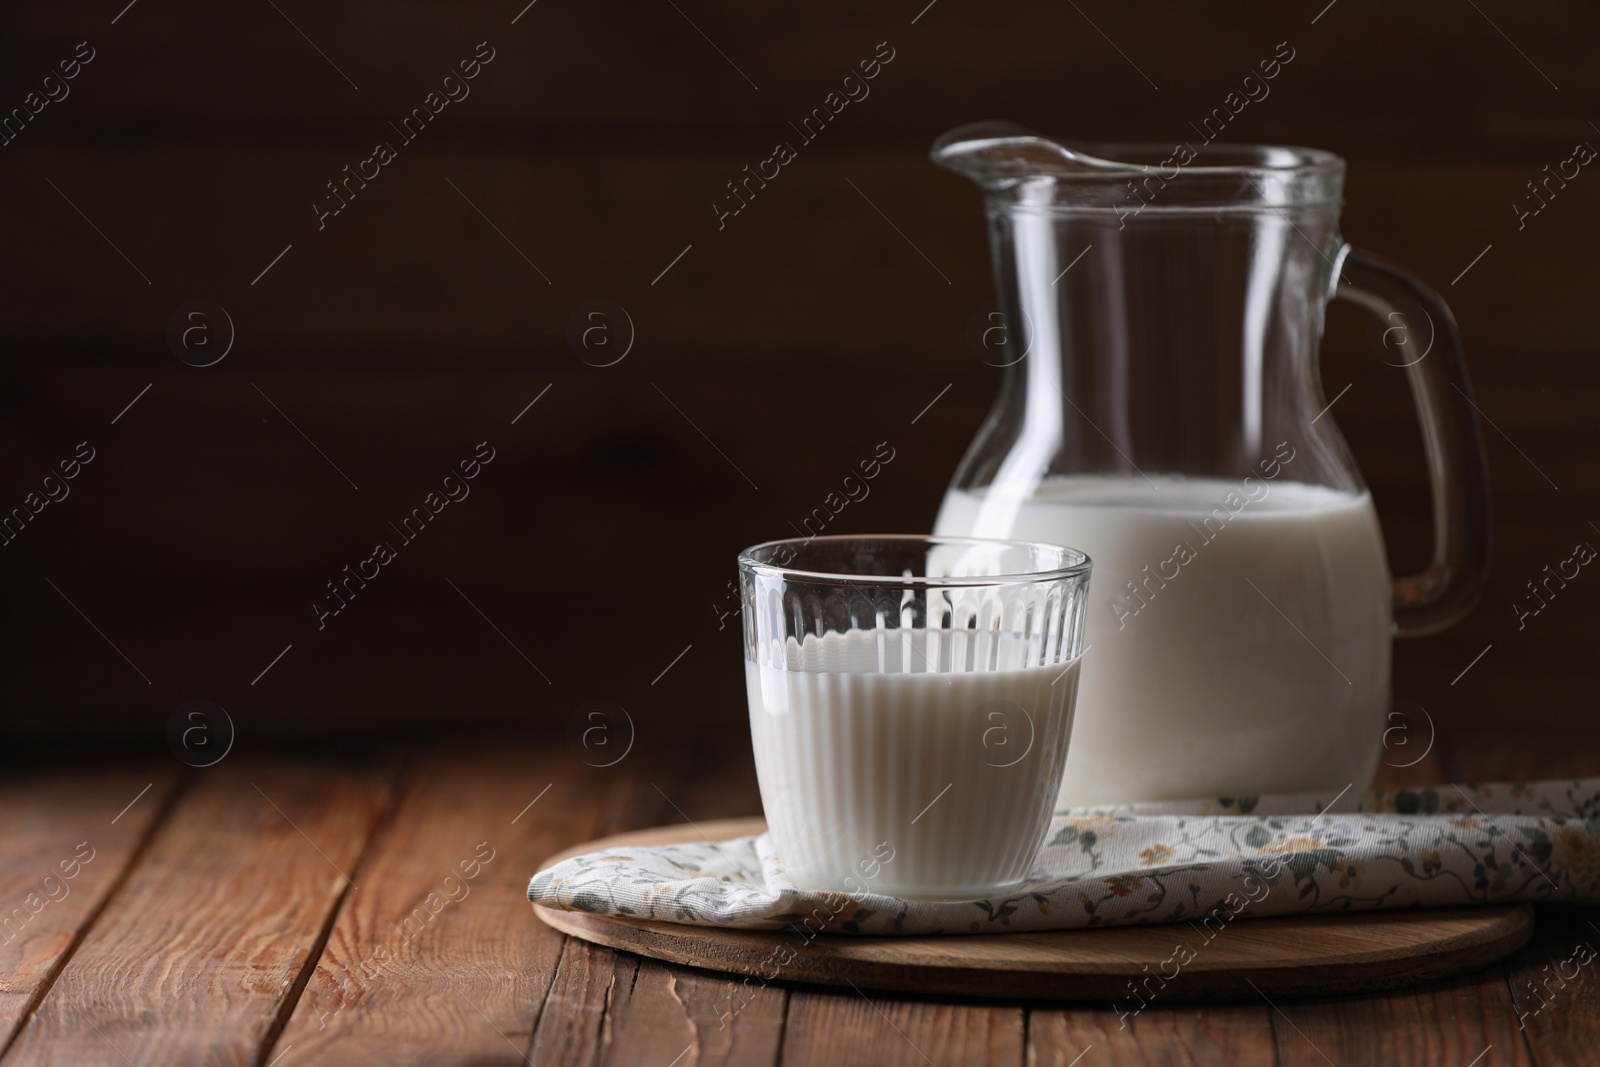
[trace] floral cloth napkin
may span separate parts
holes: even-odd
[[[1236,916],[1483,904],[1517,901],[1600,904],[1600,777],[1585,780],[1485,784],[1370,792],[1362,796],[1271,796],[1058,810],[1028,882],[1007,897],[956,902],[912,901],[885,895],[802,890],[790,882],[767,834],[721,842],[606,849],[567,859],[534,876],[528,898],[544,907],[729,928],[776,929],[803,923],[807,930],[877,935],[1035,931],[1174,921],[1226,922]]]

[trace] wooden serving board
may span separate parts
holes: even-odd
[[[900,937],[817,936],[808,942],[790,931],[740,931],[534,907],[546,924],[577,938],[678,964],[755,977],[780,944],[791,948],[795,957],[780,970],[777,980],[917,993],[1028,1000],[1103,1000],[1137,1006],[1128,985],[1159,973],[1189,929],[1181,925],[1155,925],[1038,933]],[[1532,905],[1514,905],[1251,919],[1230,925],[1162,988],[1151,979],[1156,1001],[1325,995],[1413,986],[1473,971],[1506,958],[1529,942],[1535,928]],[[763,819],[740,819],[656,828],[603,838],[557,853],[542,866],[599,848],[725,839],[764,832]]]

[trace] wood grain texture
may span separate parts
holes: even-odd
[[[1028,1020],[1028,1067],[1070,1067],[1078,1062],[1109,1067],[1207,1067],[1221,1063],[1234,1067],[1275,1067],[1278,1061],[1268,1006],[1246,1002],[1198,1007],[1156,1004],[1128,1017],[1104,1008],[1031,1009]]]
[[[735,930],[536,907],[541,920],[576,937],[660,959],[743,975],[764,975],[775,954],[786,960],[779,976],[786,981],[919,993],[1019,999],[1118,999],[1127,996],[1127,984],[1154,972],[1174,956],[1183,928],[1156,925],[1039,933],[917,937],[804,937],[797,932]],[[1389,911],[1330,916],[1284,916],[1251,920],[1206,948],[1162,996],[1170,1000],[1238,997],[1259,990],[1281,997],[1412,985],[1480,968],[1523,947],[1534,931],[1531,905],[1497,907]],[[598,848],[730,838],[763,832],[764,821],[752,819],[653,828],[577,845],[544,863]]]
[[[75,943],[116,886],[179,780],[175,766],[159,765],[144,768],[31,774],[0,780],[0,1050],[8,1044],[19,1022],[46,990]]]
[[[678,1056],[678,1067],[714,1067],[718,1065],[777,1064],[790,992],[782,987],[642,959],[625,991],[619,986],[611,1004],[605,1035],[609,1043],[603,1059],[604,1064],[660,1067]]]
[[[966,1064],[1019,1065],[1023,1064],[1025,1019],[1023,1008],[926,1001],[864,992],[824,993],[796,990],[790,994],[780,1062],[789,1067],[833,1067],[845,1063],[867,1062],[898,1067],[923,1067],[927,1064]]]
[[[582,1067],[601,1064],[611,1042],[612,1004],[631,987],[641,962],[638,957],[568,938],[529,1049],[528,1058],[533,1064],[558,1063]]]
[[[979,998],[1112,1001],[1128,998],[1128,984],[1149,976],[1172,957],[1184,935],[1164,926],[1108,928],[1103,930],[914,938],[829,937],[812,941],[779,932],[732,931],[537,908],[539,917],[555,928],[588,941],[668,961],[741,975],[757,975],[774,954],[793,955],[778,977],[788,981]],[[1532,905],[1514,905],[1308,918],[1282,917],[1254,919],[1191,966],[1161,994],[1167,1000],[1228,999],[1263,990],[1279,998],[1390,989],[1475,971],[1509,956],[1528,942],[1535,928]]]
[[[141,854],[120,890],[104,909],[4,1058],[9,1064],[253,1063],[265,1039],[297,993],[297,987],[387,799],[391,772],[285,761],[254,763],[225,761],[183,794]]]
[[[403,775],[395,807],[368,851],[310,979],[274,1049],[284,1052],[286,1064],[363,1060],[367,1062],[426,1062],[445,1048],[461,1063],[519,1063],[554,972],[563,938],[529,919],[526,884],[540,857],[598,826],[608,779],[560,742],[460,747],[425,756]]]
[[[1600,1052],[1600,986],[1574,950],[1600,944],[1589,909],[1543,909],[1535,941],[1500,968],[1414,990],[1309,1001],[1254,997],[1201,1007],[1158,1002],[1126,1019],[1110,1006],[1027,1007],[786,984],[736,984],[727,977],[560,938],[529,914],[522,893],[540,852],[598,833],[686,817],[715,835],[717,816],[751,810],[757,802],[746,754],[731,736],[709,735],[693,746],[644,715],[639,747],[614,769],[586,768],[559,744],[494,739],[421,753],[396,788],[395,807],[380,821],[389,775],[285,759],[207,770],[174,801],[2,1061],[6,1063],[244,1063],[513,1063],[617,1065],[825,1064],[1181,1065],[1472,1064],[1476,1067],[1590,1064]],[[113,826],[108,822],[152,776],[137,770],[19,776],[0,784],[0,890],[15,883],[27,848],[80,818],[97,818],[119,834],[156,814],[159,783]],[[1506,733],[1442,738],[1433,756],[1396,784],[1585,774],[1596,752],[1575,740]],[[400,905],[421,903],[458,857],[456,837],[497,848],[467,897],[447,904],[408,937],[392,930]],[[403,967],[369,980],[362,952],[393,934]],[[47,906],[34,921],[77,902],[114,846],[107,836],[65,900]],[[343,881],[329,863],[342,865],[359,886],[333,915]],[[447,1000],[456,991],[472,991],[483,1014]],[[512,825],[510,821],[548,782],[552,789]],[[337,968],[354,959],[357,981],[339,981]],[[475,828],[496,819],[505,824],[502,837]],[[326,933],[327,944],[314,968],[308,956]]]
[[[626,987],[617,985],[603,1022],[603,1064],[661,1067],[663,1060],[676,1055],[679,1067],[777,1063],[789,992],[785,988],[732,975],[693,969],[641,958]],[[743,757],[743,745],[724,738],[683,753],[681,770],[672,776],[676,784],[662,797],[673,817],[694,819],[699,831],[717,841],[719,821],[712,817],[760,809],[753,762]],[[681,1035],[683,1044],[673,1049]]]
[[[629,1000],[643,961],[638,957],[567,938],[542,1008],[530,1023],[533,1029],[526,1056],[530,1062],[583,1065],[607,1063],[615,1040],[614,1002]],[[640,826],[673,812],[689,783],[704,778],[704,770],[715,762],[716,745],[709,744],[698,752],[680,747],[682,738],[654,736],[630,752],[626,760],[605,771],[609,786],[598,824],[611,831]],[[695,1026],[687,1016],[679,1016],[672,1026],[688,1036]],[[645,1054],[653,1060],[665,1046],[646,1046]],[[529,877],[545,864],[543,856],[529,865]],[[632,1030],[629,1038],[636,1048],[640,1031]],[[611,758],[607,756],[591,758],[594,763]],[[527,922],[538,923],[530,914]]]
[[[567,939],[557,978],[544,1007],[528,1061],[535,1063],[661,1067],[672,1062],[682,1067],[721,1064],[774,1064],[784,1024],[788,993],[772,986],[735,989],[727,977],[666,965],[576,939]]]
[[[1380,1062],[1398,1067],[1433,1067],[1438,1064],[1472,1064],[1499,1067],[1523,1067],[1534,1063],[1512,1012],[1502,967],[1418,990],[1361,997],[1273,1004],[1273,1015],[1280,1060],[1284,1067]]]
[[[1600,962],[1600,923],[1597,909],[1554,907],[1541,909],[1535,940],[1506,964],[1516,1023],[1540,1067],[1562,1067],[1600,1063]]]
[[[785,1013],[786,993],[781,989],[739,982],[727,976],[672,966],[568,938],[529,1052],[531,1062],[660,1065],[677,1056],[681,1064],[765,1064],[775,1062]],[[758,807],[754,776],[741,741],[722,736],[685,749],[677,737],[645,754],[612,793],[625,803],[604,815],[604,822],[613,828],[635,826],[652,812],[692,819],[708,834],[716,834],[718,823],[709,816]]]

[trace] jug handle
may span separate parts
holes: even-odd
[[[1386,325],[1382,343],[1403,361],[1421,426],[1431,488],[1434,535],[1432,562],[1425,571],[1393,581],[1393,612],[1396,637],[1418,637],[1440,632],[1462,618],[1478,600],[1487,581],[1491,536],[1490,490],[1483,436],[1454,317],[1439,295],[1404,269],[1345,244],[1334,261],[1332,295],[1365,308]]]

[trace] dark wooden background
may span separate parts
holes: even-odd
[[[1545,3],[1043,4],[913,0],[888,4],[538,1],[471,4],[97,2],[9,5],[0,17],[0,107],[12,109],[84,40],[97,56],[0,154],[0,509],[9,510],[84,439],[98,457],[0,556],[5,729],[12,732],[119,731],[153,737],[183,700],[206,699],[228,708],[244,739],[289,730],[447,729],[463,721],[560,724],[591,699],[626,707],[642,741],[685,730],[745,730],[738,630],[718,619],[740,546],[786,533],[885,440],[897,457],[831,531],[924,530],[998,383],[966,342],[968,322],[992,297],[978,192],[925,160],[936,134],[971,120],[1005,118],[1070,137],[1177,141],[1284,40],[1296,57],[1230,128],[1231,139],[1324,146],[1350,160],[1344,233],[1430,278],[1456,310],[1484,413],[1498,521],[1493,580],[1481,608],[1452,632],[1398,648],[1395,693],[1462,731],[1514,719],[1531,732],[1590,731],[1600,578],[1586,571],[1520,631],[1511,605],[1528,581],[1599,535],[1594,448],[1600,380],[1592,334],[1600,177],[1587,168],[1519,232],[1511,203],[1583,140],[1600,146],[1595,8]],[[1353,384],[1334,410],[1377,496],[1397,571],[1420,567],[1430,538],[1425,469],[1406,387],[1355,310],[1336,306],[1323,356],[1327,396]],[[310,601],[485,439],[498,457],[413,545],[319,633]],[[886,40],[896,57],[798,159],[720,231],[711,202]],[[484,40],[495,60],[321,232],[311,203]],[[197,298],[225,307],[238,331],[227,359],[203,370],[180,363],[165,338],[175,308]],[[625,307],[638,336],[620,364],[586,366],[566,341],[573,313],[594,299]]]

